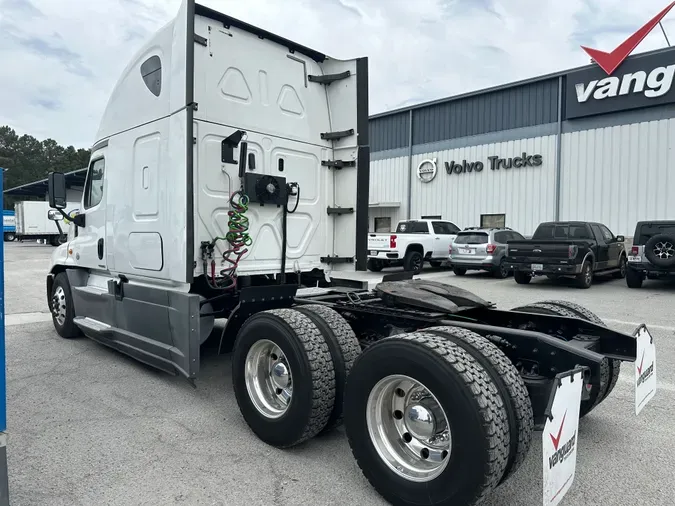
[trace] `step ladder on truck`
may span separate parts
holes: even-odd
[[[289,448],[344,424],[353,455],[366,477],[382,496],[394,504],[473,504],[514,474],[528,453],[534,430],[568,419],[555,447],[550,442],[542,449],[552,462],[543,486],[555,501],[563,496],[575,466],[576,423],[611,394],[623,362],[634,362],[644,340],[610,329],[585,308],[563,301],[545,301],[505,310],[471,293],[448,284],[412,279],[412,272],[386,276],[373,290],[343,274],[367,269],[369,166],[367,58],[338,60],[191,1],[184,0],[175,19],[161,30],[133,57],[115,88],[103,116],[92,152],[79,214],[71,218],[68,242],[55,250],[46,283],[49,306],[57,332],[65,338],[84,335],[164,371],[183,376],[198,386],[200,347],[213,330],[215,319],[227,320],[220,339],[233,338],[232,382],[241,415],[258,438],[278,448]],[[50,203],[57,211],[65,207],[65,184],[62,174],[49,175]]]

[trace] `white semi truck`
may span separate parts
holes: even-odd
[[[367,58],[338,60],[203,6],[184,0],[175,19],[155,34],[131,60],[113,91],[93,146],[79,215],[73,217],[67,243],[55,249],[47,279],[47,298],[56,331],[65,339],[84,335],[159,369],[197,381],[200,368],[200,346],[213,330],[215,319],[227,320],[222,336],[233,338],[232,383],[241,414],[257,437],[275,447],[288,448],[344,423],[356,461],[380,495],[399,505],[471,505],[516,472],[528,453],[533,431],[561,421],[556,402],[571,403],[571,419],[557,436],[567,442],[549,461],[570,463],[578,418],[593,410],[614,389],[622,361],[636,362],[637,338],[607,328],[591,312],[573,304],[554,300],[502,311],[480,297],[449,285],[412,279],[412,272],[385,276],[375,289],[340,277],[341,272],[367,269],[369,166]],[[50,205],[60,212],[67,206],[63,174],[49,175]],[[575,395],[556,395],[569,379],[578,378]]]

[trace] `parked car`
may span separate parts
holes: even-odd
[[[635,229],[633,242],[628,259],[626,278],[627,286],[631,288],[640,288],[646,278],[655,279],[675,274],[675,220],[663,220],[659,221],[646,221],[638,222]]]
[[[378,272],[387,267],[403,265],[405,270],[418,274],[422,271],[424,262],[428,261],[433,267],[440,267],[443,263],[448,261],[448,252],[450,244],[460,230],[458,226],[449,221],[432,219],[400,221],[397,225],[395,232],[390,234],[370,233],[368,239],[368,247],[369,251],[367,267],[370,271]]]
[[[526,240],[521,234],[508,228],[489,228],[471,227],[459,232],[449,248],[449,259],[455,275],[462,276],[469,270],[485,270],[491,272],[496,277],[502,279],[507,277],[511,272],[506,262],[506,243],[510,240]]]
[[[625,277],[627,259],[624,242],[624,236],[615,236],[606,225],[594,222],[572,221],[560,222],[548,222],[540,224],[530,240],[511,241],[507,242],[507,262],[514,273],[515,281],[520,284],[528,284],[533,276],[545,275],[552,279],[563,277],[573,277],[576,281],[576,285],[581,288],[590,288],[595,275],[613,275],[619,279]]]

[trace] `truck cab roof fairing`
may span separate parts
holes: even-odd
[[[193,0],[184,0],[176,17],[153,34],[147,42],[137,51],[121,74],[111,94],[101,119],[94,144],[117,134],[170,115],[186,106],[186,63],[187,41],[186,37],[187,25],[186,19],[188,2]],[[154,76],[156,84],[149,84]]]
[[[191,14],[190,4],[195,0],[183,0],[178,13],[175,18],[160,29],[139,49],[121,74],[111,94],[101,119],[94,144],[119,133],[172,114],[187,105],[187,96],[186,92],[188,47],[187,42],[187,16]],[[318,62],[322,62],[329,58],[324,54],[212,9],[200,4],[194,4],[194,15],[204,16],[222,23],[226,26],[233,26],[287,47],[289,51],[300,53]],[[149,88],[142,67],[153,57],[153,67],[158,56],[161,69],[159,75],[161,80],[156,88]],[[159,88],[159,94],[154,93]]]
[[[200,4],[195,4],[195,15],[207,17],[216,21],[222,22],[225,27],[233,26],[240,29],[254,34],[264,39],[267,39],[286,47],[292,52],[298,52],[320,63],[327,59],[327,55],[267,31],[225,14],[219,12]]]

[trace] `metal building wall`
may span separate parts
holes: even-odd
[[[641,220],[658,219],[673,219],[674,215],[669,203],[675,193],[675,119],[671,118],[617,125],[564,133],[562,137],[561,194],[561,219],[574,219],[604,222],[615,235],[633,236],[636,223]]]
[[[412,166],[416,168],[423,159],[438,158],[438,171],[435,179],[427,183],[420,181],[415,172],[411,176],[411,216],[438,215],[453,222],[460,227],[479,226],[481,214],[506,214],[506,225],[526,235],[532,234],[539,222],[552,219],[555,211],[555,197],[556,135],[478,145],[414,155]],[[538,167],[532,167],[491,170],[488,157],[497,155],[502,158],[521,156],[524,152],[529,155],[540,154],[543,158],[543,164]],[[454,161],[461,164],[464,159],[468,162],[481,161],[486,167],[479,173],[447,174],[443,163]]]
[[[529,229],[531,221],[544,214],[550,220],[549,211],[554,206],[555,194],[551,187],[554,175],[555,144],[550,136],[556,132],[558,117],[558,78],[554,77],[478,94],[471,94],[416,107],[412,110],[396,111],[370,118],[371,159],[370,198],[370,230],[374,230],[374,217],[391,216],[392,226],[400,219],[439,214],[456,221],[459,226],[478,225],[482,214],[506,212],[509,226],[521,226]],[[466,181],[455,185],[454,179],[446,174],[442,166],[447,157],[487,160],[487,156],[496,155],[501,157],[519,156],[525,149],[542,149],[545,159],[544,166],[536,169],[539,174],[532,179],[521,176],[514,179],[504,174],[488,174],[489,169],[480,174],[466,175]],[[415,173],[418,163],[430,153],[435,153],[441,164],[437,178],[422,189]],[[532,217],[517,223],[511,221],[522,210],[517,206],[527,206],[536,201],[541,210],[526,213]],[[510,188],[521,187],[535,191],[535,195],[514,199]],[[400,202],[400,207],[384,207],[372,205],[380,202]],[[468,206],[459,206],[460,195],[471,201]],[[548,173],[549,181],[545,184],[539,178]],[[412,206],[408,214],[409,198]],[[409,183],[413,185],[409,194]]]
[[[375,153],[402,148],[409,145],[409,113],[403,112],[374,118],[369,121],[369,136],[371,153]]]
[[[413,145],[425,144],[445,140],[468,137],[483,134],[557,122],[557,105],[558,79],[556,78],[453,100],[413,110]],[[380,126],[376,123],[373,130],[379,130]]]
[[[390,217],[393,229],[398,221],[405,218],[407,214],[408,176],[409,172],[408,156],[371,161],[370,168],[370,190],[369,231],[374,231],[374,217]]]

